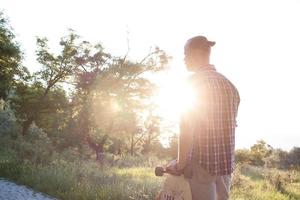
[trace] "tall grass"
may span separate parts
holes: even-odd
[[[269,169],[260,167],[256,167],[249,165],[242,165],[237,167],[235,171],[233,180],[232,185],[231,195],[231,199],[242,200],[299,200],[300,194],[300,186],[299,188],[300,178],[299,179],[300,171],[285,171],[274,169]]]
[[[155,166],[164,164],[167,162],[152,156],[135,157],[129,156],[116,157],[112,155],[107,155],[105,165],[101,165],[91,159],[87,159],[81,158],[71,149],[60,154],[49,154],[40,149],[36,152],[33,146],[31,150],[25,140],[21,142],[24,151],[20,153],[18,148],[14,149],[14,143],[10,148],[8,143],[3,140],[0,143],[0,177],[12,180],[18,183],[23,184],[62,200],[123,200],[147,200],[154,199],[162,186],[164,179],[163,177],[155,177],[153,170]],[[231,191],[231,200],[300,200],[300,172],[295,170],[285,171],[274,169],[270,169],[248,165],[239,165],[234,172]],[[50,157],[39,157],[41,153]]]
[[[143,164],[149,167],[123,167],[115,166],[111,167],[110,165],[104,166],[100,166],[96,161],[77,161],[73,162],[62,160],[56,160],[47,165],[36,165],[36,164],[20,162],[13,159],[9,160],[3,153],[0,157],[2,161],[0,164],[0,176],[28,186],[38,191],[46,193],[59,199],[92,199],[105,199],[109,200],[130,199],[154,199],[162,185],[163,178],[155,177],[153,167],[150,166],[152,158]],[[125,161],[118,160],[124,165]]]
[[[58,160],[46,166],[42,165],[36,165],[13,162],[1,163],[0,176],[11,179],[19,183],[27,185],[38,191],[46,193],[59,199],[88,199],[118,200],[127,199],[140,199],[149,200],[155,198],[163,183],[164,178],[156,177],[153,172],[153,167],[119,167],[101,166],[96,162],[91,161],[79,162],[67,162],[63,160]],[[298,200],[300,196],[300,179],[293,178],[292,180],[286,179],[291,173],[299,177],[300,172],[272,170],[248,166],[243,166],[236,169],[232,185],[231,196],[231,200]],[[278,181],[278,173],[281,177],[283,191],[279,190],[276,185]]]

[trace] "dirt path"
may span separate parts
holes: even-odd
[[[53,198],[48,197],[42,193],[36,192],[24,186],[15,184],[15,183],[2,179],[0,179],[0,200],[56,200]]]

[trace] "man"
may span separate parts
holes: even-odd
[[[236,118],[240,100],[238,92],[234,85],[224,76],[216,71],[215,67],[210,64],[210,57],[211,47],[215,45],[215,42],[208,41],[204,36],[198,36],[188,40],[185,46],[185,63],[188,70],[193,73],[189,79],[196,92],[196,103],[191,110],[183,114],[181,119],[178,156],[177,163],[172,167],[179,171],[183,171],[192,168],[192,175],[189,180],[192,192],[193,200],[225,200],[229,199],[229,193],[234,162],[235,136]]]

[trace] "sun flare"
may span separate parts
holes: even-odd
[[[158,114],[166,120],[178,121],[181,113],[191,108],[195,105],[195,91],[193,87],[186,81],[186,76],[179,72],[174,74],[167,77],[161,84],[158,92],[154,99],[155,102],[158,107]]]

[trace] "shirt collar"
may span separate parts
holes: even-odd
[[[216,69],[214,65],[209,64],[207,65],[206,65],[199,67],[197,71],[195,72],[201,72],[212,71],[216,71]]]

